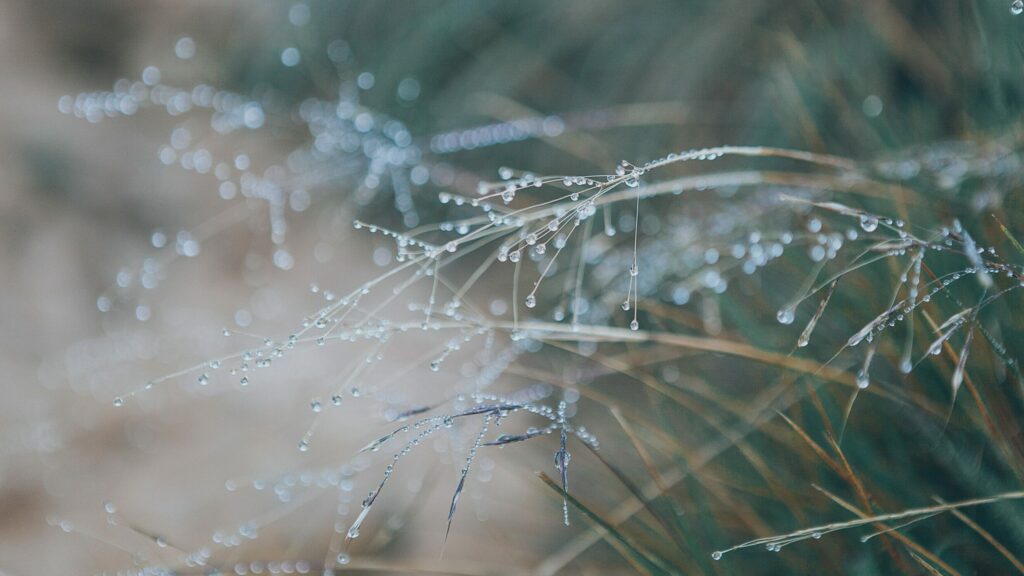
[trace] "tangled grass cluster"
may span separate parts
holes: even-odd
[[[120,408],[162,386],[239,388],[288,385],[274,369],[301,370],[304,363],[347,356],[342,375],[310,399],[311,424],[296,444],[303,453],[316,444],[318,423],[344,403],[375,405],[390,431],[379,437],[364,429],[366,448],[323,467],[226,483],[227,490],[270,489],[285,512],[242,521],[197,550],[181,549],[172,563],[142,556],[130,573],[305,573],[376,567],[349,549],[374,524],[372,511],[397,476],[423,474],[402,459],[437,436],[452,446],[444,452],[462,464],[453,482],[444,540],[449,534],[480,454],[540,442],[553,457],[541,475],[561,503],[561,524],[583,524],[533,571],[553,575],[603,539],[622,556],[623,568],[645,573],[721,573],[740,549],[757,546],[771,551],[845,530],[868,528],[859,541],[882,543],[861,569],[961,575],[974,565],[1024,571],[1019,552],[1024,528],[1011,511],[972,519],[974,509],[998,509],[1021,497],[1024,463],[1018,423],[1024,390],[1019,364],[1024,252],[1012,196],[1024,183],[1023,144],[1015,128],[855,158],[773,145],[714,145],[558,174],[503,166],[504,146],[554,146],[598,165],[591,134],[666,117],[658,103],[557,114],[520,112],[500,121],[425,134],[363,101],[376,82],[373,72],[358,72],[350,45],[335,39],[322,54],[337,72],[332,98],[297,98],[265,86],[250,91],[171,86],[152,65],[136,80],[120,79],[111,90],[64,97],[60,111],[94,122],[159,108],[181,121],[157,153],[160,162],[208,176],[226,209],[188,230],[152,232],[152,255],[122,270],[96,304],[100,311],[148,321],[163,278],[190,271],[176,260],[199,257],[206,245],[238,222],[269,233],[270,260],[283,271],[295,266],[288,231],[319,213],[349,214],[355,228],[378,242],[373,258],[380,272],[366,282],[345,283],[345,274],[310,289],[322,301],[284,334],[263,335],[246,318],[223,330],[236,349],[150,379],[112,399]],[[338,518],[322,559],[229,560],[231,551],[307,500],[336,492]],[[244,152],[220,157],[214,140],[285,138],[300,142],[263,166]],[[848,547],[823,542],[789,568],[804,571],[818,560],[837,563]],[[406,391],[407,375],[421,370],[446,374],[444,386]],[[421,85],[410,77],[398,83],[395,100],[419,111]],[[395,357],[404,365],[399,377],[379,379],[373,370]],[[313,55],[290,46],[280,54],[287,69]],[[355,482],[380,470],[365,500],[355,497]],[[197,44],[185,37],[174,46],[178,58],[192,59]],[[309,21],[308,6],[298,2],[288,14],[293,24]],[[941,515],[957,521],[911,535]],[[737,560],[736,574],[755,570],[759,559]],[[410,361],[411,342],[426,343],[427,352]],[[480,163],[489,163],[493,179],[473,176]],[[870,117],[880,104],[868,99],[863,110]],[[463,164],[460,154],[487,153]],[[126,525],[109,506],[111,523]],[[610,484],[626,496],[612,501]]]

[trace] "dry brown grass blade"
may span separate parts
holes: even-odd
[[[640,560],[652,564],[664,573],[679,574],[667,562],[650,551],[643,548],[627,535],[623,533],[601,516],[586,506],[573,496],[564,492],[561,485],[544,473],[539,473],[540,479],[551,488],[567,499],[573,506],[587,517],[610,543],[615,540],[629,551],[625,556],[627,560]],[[646,573],[651,573],[641,564],[634,561],[634,567],[639,569]]]
[[[790,426],[821,460],[840,476],[844,476],[844,472],[842,468],[832,457],[827,454],[823,448],[819,445],[798,425],[783,413],[779,412],[778,415],[784,419],[786,423]]]
[[[795,116],[795,121],[786,125],[795,125],[799,127],[799,135],[808,148],[816,150],[824,150],[826,147],[805,100],[796,84],[795,76],[789,65],[782,65],[776,73],[776,85],[782,92],[782,99],[786,104],[782,108]],[[792,42],[792,35],[782,37],[791,41],[783,43],[787,48],[799,43]]]
[[[862,525],[873,522],[876,529],[886,531],[912,551],[926,558],[931,562],[941,567],[950,574],[956,576],[962,575],[931,552],[900,532],[895,531],[889,532],[891,527],[883,523],[883,520],[895,519],[900,513],[872,517],[845,500],[819,486],[814,487],[833,501],[845,509],[859,517]]]
[[[950,513],[978,534],[990,544],[1014,566],[1018,572],[1024,574],[1024,563],[1001,543],[990,533],[967,516],[962,512],[956,509],[951,509]],[[937,498],[935,500],[941,504],[947,504],[944,500]]]
[[[431,567],[430,562],[420,560],[415,563],[392,562],[385,560],[374,560],[370,559],[362,560],[354,559],[343,568],[347,571],[356,571],[377,572],[397,574],[423,574],[461,576],[482,576],[493,573],[493,565],[461,562],[457,563],[451,563],[447,561]],[[506,573],[511,574],[528,574],[527,571],[512,568]]]
[[[625,433],[642,461],[645,468],[659,490],[663,493],[667,492],[668,488],[662,479],[647,450],[641,442],[638,436],[631,425],[623,416],[617,406],[611,407],[611,413]]]
[[[702,474],[694,472],[693,476],[712,494],[721,501],[726,503],[750,528],[763,530],[767,529],[767,523],[750,507],[735,501],[714,479],[705,479]],[[670,487],[665,483],[642,443],[630,424],[617,409],[613,408],[612,413],[624,431],[637,452],[662,497],[671,498],[669,494]],[[672,500],[673,505],[679,507],[678,503]],[[688,455],[683,457],[689,462]]]
[[[1024,481],[1024,465],[1012,445],[1007,439],[998,426],[996,426],[988,409],[977,387],[966,369],[963,374],[963,384],[971,395],[989,435],[1000,449],[1006,461],[1020,480]],[[943,350],[956,367],[960,362],[960,357],[947,338],[943,343]],[[940,327],[926,310],[922,310],[922,314],[931,329],[937,332]],[[934,275],[929,268],[928,273]]]
[[[856,386],[855,378],[848,373],[814,361],[768,351],[744,343],[714,338],[662,332],[633,331],[627,328],[622,328],[603,326],[573,326],[564,324],[541,322],[524,322],[515,327],[510,323],[501,323],[499,327],[510,330],[515,329],[530,333],[540,339],[567,339],[575,341],[642,342],[652,342],[665,345],[722,354],[744,358],[766,364],[818,377],[852,387]]]
[[[414,563],[369,559],[357,559],[353,558],[348,565],[335,569],[340,572],[342,568],[346,572],[364,572],[414,575],[418,574],[438,576],[442,575],[453,576],[487,576],[495,573],[493,564],[462,561],[457,562],[420,560]],[[210,565],[193,569],[174,570],[173,574],[180,576],[207,576],[212,573]],[[501,574],[528,576],[529,571],[512,567],[503,567]],[[310,574],[327,573],[321,567],[310,566]],[[231,566],[222,566],[223,573],[235,573]]]
[[[808,391],[808,395],[825,428],[825,434],[827,438],[831,440],[835,438],[836,434],[831,421],[818,393],[811,382],[805,383]],[[859,388],[854,390],[854,394],[859,393]]]
[[[771,414],[785,406],[768,405],[761,408],[759,414],[753,415],[740,427],[723,436],[724,442],[705,446],[701,451],[688,461],[689,467],[685,470],[679,466],[675,466],[661,473],[663,480],[671,488],[684,480],[694,471],[699,470],[725,451],[735,445],[739,439],[755,430],[759,430],[770,420]],[[557,573],[590,547],[601,539],[601,535],[593,531],[588,531],[568,541],[556,552],[550,555],[535,567],[534,573],[543,576],[551,576]],[[643,500],[631,498],[623,501],[610,512],[611,521],[618,524],[626,521],[644,508]],[[652,483],[645,487],[643,492],[646,499],[655,498],[659,493],[657,487]]]
[[[638,373],[633,362],[610,357],[590,358],[590,360],[642,383],[661,393],[684,408],[726,437],[729,437],[730,432],[727,425],[704,405],[697,404],[675,388],[667,386],[657,379],[643,373]],[[698,393],[700,398],[742,420],[749,420],[751,416],[748,403],[739,401],[729,395],[712,395],[711,390],[700,391],[690,386],[687,391]],[[765,480],[774,485],[781,486],[770,466],[742,439],[735,438],[735,445],[749,462]],[[630,420],[642,425],[649,431],[667,441],[667,452],[681,457],[688,461],[692,458],[691,452],[674,437],[666,434],[660,427],[648,425],[646,418],[640,418],[641,414],[636,414]],[[779,385],[766,388],[765,393],[753,404],[759,406],[770,405],[788,389],[791,383],[785,382]],[[624,408],[607,397],[595,391],[590,387],[586,387],[580,393],[591,399],[597,399],[608,407],[615,406],[620,410]],[[769,437],[782,441],[782,437],[772,428],[762,431]],[[557,343],[548,343],[566,350],[572,350]],[[723,495],[719,495],[724,500],[728,500]],[[796,502],[787,502],[792,506]]]
[[[828,439],[833,450],[837,454],[845,472],[844,476],[847,481],[854,489],[863,510],[870,511],[873,509],[872,502],[872,498],[861,480],[856,474],[838,443],[833,436],[829,436]],[[881,538],[883,545],[895,564],[904,572],[911,573],[910,568],[899,555],[888,536],[884,535]]]
[[[726,424],[707,407],[697,404],[678,392],[673,392],[672,399],[717,431],[724,437],[733,439],[736,446],[748,461],[767,481],[772,482],[774,477],[769,466],[740,438],[733,438]],[[730,498],[719,484],[720,480],[715,478],[705,478],[704,474],[694,471],[693,475],[703,487],[734,509],[743,509],[743,513],[739,514],[753,530],[767,530],[768,526],[752,509]],[[612,410],[621,412],[614,416],[624,428],[641,455],[656,485],[663,494],[669,489],[661,479],[649,456],[643,448],[638,436],[632,432],[632,425],[622,416],[620,407],[616,405]],[[645,373],[638,373],[633,364],[612,358],[594,360],[625,375],[634,378],[654,388],[665,387],[658,380]],[[717,408],[723,408],[734,416],[743,419],[747,416],[741,409],[742,405],[736,402],[728,402],[705,395],[704,399],[711,403]],[[677,441],[671,443],[672,453],[687,462],[694,461],[693,451]]]
[[[608,395],[597,390],[590,386],[578,386],[578,390],[581,396],[609,409],[616,405],[626,416],[642,427],[649,440],[656,440],[662,445],[658,447],[668,453],[681,455],[678,443],[678,439],[659,426],[651,424],[640,411],[625,405],[618,404],[616,400]],[[552,385],[561,388],[577,387],[577,383],[569,383],[557,375],[538,369],[532,368],[522,365],[513,365],[506,369],[506,374],[520,376]]]
[[[666,521],[651,504],[651,500],[645,498],[640,487],[635,484],[621,469],[608,460],[597,450],[587,444],[583,444],[597,459],[604,466],[624,485],[631,495],[639,501],[643,502],[645,508],[658,524],[660,527],[663,535],[667,538],[671,538],[673,534],[673,530],[669,522]]]
[[[948,94],[954,82],[954,74],[947,65],[948,60],[936,52],[918,32],[913,23],[909,21],[905,11],[892,5],[888,0],[870,0],[859,4],[864,8],[864,14],[872,24],[895,56],[906,63],[908,71],[940,94]]]
[[[936,567],[931,564],[926,560],[914,552],[910,551],[909,553],[912,559],[916,562],[930,574],[933,576],[947,576]]]
[[[581,395],[609,409],[616,408],[626,417],[638,426],[642,426],[647,441],[659,450],[690,463],[706,461],[700,454],[680,443],[678,438],[669,434],[660,426],[652,425],[650,419],[643,414],[627,405],[620,405],[612,398],[588,386],[578,387]],[[751,529],[764,532],[768,530],[768,524],[757,516],[753,509],[740,502],[730,500],[718,478],[707,478],[696,468],[689,473],[706,489],[722,501],[730,503]],[[699,416],[703,416],[706,423],[720,432],[722,437],[738,448],[769,483],[782,486],[781,482],[774,477],[769,466],[749,447],[735,431],[729,429],[722,423],[705,413],[695,412]],[[671,489],[684,477],[679,467],[675,467],[668,473],[658,473],[663,483],[660,487],[653,482],[643,491],[630,489],[631,495],[643,506],[633,512],[649,507],[649,502],[664,494],[662,488]],[[570,386],[559,377],[542,371],[514,365],[506,373],[520,375],[564,388]],[[793,510],[797,511],[796,503],[788,495],[784,499]],[[598,454],[599,461],[604,459]],[[621,474],[612,471],[621,478]]]
[[[661,392],[725,437],[733,439],[738,450],[768,483],[777,488],[784,488],[783,484],[764,459],[741,438],[732,438],[728,425],[705,405],[697,404],[675,388],[667,386],[657,379],[645,373],[636,371],[636,361],[609,356],[590,360],[630,378],[638,380],[653,389]],[[748,403],[735,400],[731,395],[714,395],[711,389],[699,391],[691,387],[689,391],[699,393],[699,398],[743,421],[751,418]],[[649,430],[668,439],[667,452],[689,461],[693,461],[692,451],[656,426],[649,426],[647,418],[633,417],[632,421],[643,425]],[[730,502],[733,508],[743,507],[741,503],[732,500],[717,484],[722,480],[714,478],[707,479],[695,471],[694,475],[703,486],[724,502]],[[754,403],[760,406],[772,404],[790,387],[791,382],[787,381],[770,387],[764,392],[771,395]],[[756,531],[768,531],[768,525],[756,515],[752,508],[747,508],[742,516],[750,528]],[[780,497],[797,514],[800,507],[791,497],[785,495]],[[762,431],[769,437],[782,441],[782,437],[773,428]],[[621,406],[608,400],[607,405],[621,411]],[[569,347],[563,347],[554,343],[561,348],[571,352]],[[591,387],[587,387],[587,391],[593,393]]]
[[[838,456],[838,462],[827,454],[824,449],[813,440],[803,429],[784,414],[778,413],[816,454],[838,475],[849,483],[853,488],[865,510],[871,510],[871,499],[863,484],[854,472],[850,464],[835,439],[830,433],[826,435],[833,452]],[[889,542],[883,539],[886,548],[895,563],[906,572],[907,568]],[[822,417],[824,418],[823,408],[819,407],[822,411]]]

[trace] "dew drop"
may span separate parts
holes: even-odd
[[[123,406],[124,402],[123,398],[119,397],[117,397],[113,399],[113,404],[115,407],[119,407]]]
[[[713,551],[711,555],[712,559],[717,561],[721,559],[723,555],[721,551]]]
[[[794,310],[791,308],[785,308],[778,311],[777,316],[776,316],[779,323],[786,325],[790,324],[794,321],[795,317]]]
[[[872,232],[876,230],[879,223],[878,219],[872,216],[866,215],[860,215],[860,225],[862,229],[866,232]],[[1020,1],[1024,2],[1024,0]]]
[[[534,308],[536,305],[536,300],[535,296],[531,294],[526,297],[525,302],[526,307],[530,308]]]
[[[1010,10],[1013,15],[1019,15],[1024,13],[1024,0],[1014,0],[1010,6]]]
[[[867,372],[864,370],[859,370],[856,376],[856,383],[859,389],[866,389],[869,385],[869,378]]]

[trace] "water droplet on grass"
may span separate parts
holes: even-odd
[[[790,324],[794,321],[795,317],[794,310],[791,308],[785,308],[778,311],[777,316],[776,316],[779,323],[786,325]]]

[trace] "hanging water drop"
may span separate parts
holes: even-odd
[[[777,315],[777,319],[779,323],[786,325],[791,324],[795,318],[795,314],[793,308],[785,308],[778,311]]]
[[[876,230],[878,226],[879,222],[877,218],[869,215],[860,215],[860,225],[863,230],[867,232],[872,232]],[[1020,1],[1024,2],[1024,0]]]
[[[856,376],[856,383],[859,389],[866,389],[869,385],[869,380],[867,372],[864,370],[859,370]]]

